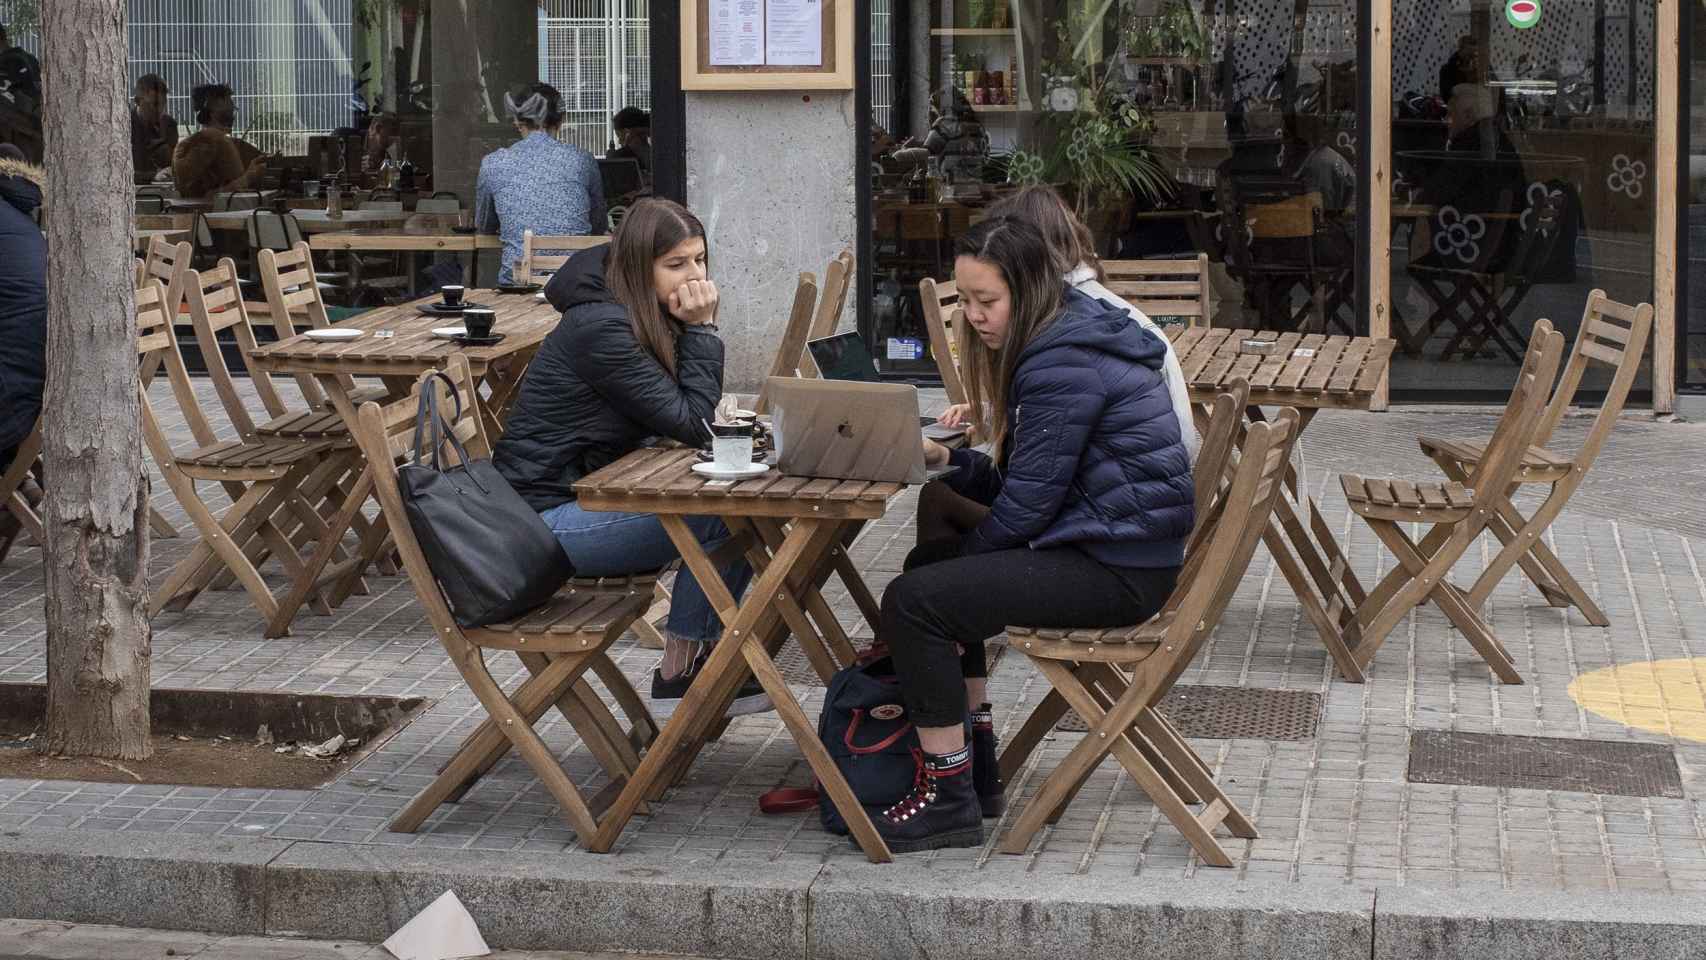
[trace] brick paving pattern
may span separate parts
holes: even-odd
[[[983,848],[903,857],[901,869],[973,869],[1014,873],[1139,875],[1208,881],[1258,878],[1575,890],[1706,891],[1706,744],[1697,725],[1669,733],[1637,729],[1578,707],[1567,688],[1581,674],[1623,663],[1706,657],[1706,508],[1689,491],[1706,428],[1630,417],[1548,539],[1605,609],[1613,626],[1594,629],[1578,615],[1548,607],[1520,576],[1509,577],[1489,601],[1489,622],[1513,653],[1526,684],[1502,687],[1435,607],[1424,607],[1401,624],[1375,659],[1367,685],[1342,683],[1279,573],[1260,549],[1220,627],[1183,682],[1315,692],[1325,699],[1316,737],[1306,741],[1198,740],[1195,745],[1262,834],[1254,841],[1223,840],[1236,867],[1206,868],[1115,764],[1103,765],[1064,816],[1021,857],[994,852],[993,832]],[[428,629],[405,579],[376,577],[331,618],[302,613],[288,639],[262,640],[260,619],[240,590],[206,592],[184,613],[164,613],[155,622],[153,670],[156,686],[426,696],[437,702],[331,785],[308,792],[0,780],[0,830],[64,828],[241,836],[488,850],[545,850],[585,857],[545,791],[514,758],[504,761],[458,804],[441,808],[417,835],[389,834],[384,825],[431,776],[482,716]],[[617,850],[685,851],[756,860],[848,861],[859,856],[845,841],[822,833],[815,815],[768,816],[757,812],[757,796],[774,785],[807,783],[809,774],[778,719],[764,715],[739,719],[702,756],[685,783],[628,828]],[[1408,739],[1416,729],[1657,743],[1674,749],[1682,774],[1682,799],[1407,783]],[[1323,414],[1301,441],[1306,475],[1366,583],[1392,562],[1339,497],[1333,471],[1429,476],[1415,433],[1475,436],[1490,432],[1493,415],[1401,407],[1387,414]],[[0,569],[0,681],[42,681],[45,670],[39,551],[20,546]],[[911,540],[909,499],[865,533],[852,552],[876,591],[897,573]],[[1015,729],[1048,686],[1022,657],[1008,655],[990,680],[999,729]],[[602,774],[564,722],[547,720],[540,732],[577,781],[600,784]],[[1075,737],[1063,731],[1009,787],[1019,810]],[[641,690],[657,655],[628,638],[613,653]],[[189,538],[156,542],[152,572],[159,579],[189,547]],[[187,534],[191,528],[163,485],[156,483],[153,503]],[[843,592],[828,596],[858,637],[871,634]],[[494,652],[499,679],[513,686],[525,675],[517,662]],[[815,717],[823,691],[802,682],[795,689]],[[1586,420],[1566,422],[1561,447],[1585,432]]]

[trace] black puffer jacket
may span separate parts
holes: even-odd
[[[498,470],[535,510],[543,511],[574,499],[573,483],[640,447],[647,439],[660,436],[697,446],[710,440],[704,422],[711,418],[722,391],[724,346],[714,332],[689,326],[677,339],[677,377],[672,379],[662,365],[639,346],[626,310],[616,303],[604,279],[608,244],[576,254],[554,277],[548,294],[553,304],[566,312],[561,323],[545,340],[523,379],[517,403],[492,457]]]
[[[45,379],[46,311],[46,243],[31,215],[42,202],[43,175],[41,169],[16,161],[0,159],[0,451],[16,446],[30,433],[40,412]]]

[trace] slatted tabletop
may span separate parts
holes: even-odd
[[[888,502],[904,490],[905,484],[785,476],[773,467],[765,476],[743,481],[716,481],[692,471],[697,452],[684,448],[654,448],[637,451],[583,478],[575,486],[578,501],[584,509],[695,515],[699,514],[768,517],[818,516],[835,519],[876,519],[882,517]]]
[[[442,226],[428,229],[371,228],[311,234],[308,239],[311,249],[331,251],[381,251],[426,252],[442,251],[459,252],[487,249],[502,249],[501,237],[491,234],[458,234]]]
[[[253,357],[259,367],[275,373],[337,373],[378,376],[410,376],[441,366],[455,353],[464,353],[477,375],[495,360],[532,352],[556,326],[561,315],[547,303],[539,301],[531,294],[501,294],[495,290],[467,290],[468,300],[492,307],[496,315],[494,333],[504,334],[504,341],[490,346],[468,347],[432,336],[432,328],[459,325],[455,317],[425,317],[416,310],[417,304],[438,301],[437,295],[404,304],[372,310],[344,321],[338,327],[364,330],[367,335],[351,341],[317,341],[301,335],[256,349]],[[375,331],[392,331],[390,338],[375,337]]]
[[[1230,380],[1241,378],[1250,383],[1252,404],[1292,406],[1301,409],[1336,408],[1367,409],[1388,372],[1395,341],[1381,338],[1191,327],[1172,335],[1174,344],[1194,401],[1207,403]],[[1265,354],[1240,353],[1241,343],[1248,338],[1275,343]]]

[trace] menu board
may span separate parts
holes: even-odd
[[[856,0],[682,0],[682,88],[688,90],[730,90],[853,89],[853,18]]]

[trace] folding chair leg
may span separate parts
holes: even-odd
[[[1150,708],[1140,715],[1138,725],[1158,748],[1174,760],[1175,765],[1201,798],[1200,802],[1224,804],[1227,812],[1223,822],[1234,836],[1244,839],[1256,839],[1258,834],[1254,826],[1218,785],[1213,778],[1212,772],[1171,723],[1158,709]]]
[[[483,661],[475,660],[463,672],[466,682],[485,708],[499,730],[509,741],[557,802],[563,817],[585,845],[591,843],[598,833],[598,823],[583,797],[533,727],[509,700],[487,670]],[[575,673],[574,666],[585,666],[585,658],[566,658],[562,674]]]
[[[1063,697],[1051,688],[1032,710],[1017,733],[1010,737],[1001,753],[999,763],[1001,779],[1008,783],[1013,782],[1034,751],[1051,732],[1069,709]]]
[[[603,651],[593,659],[592,669],[627,718],[629,725],[628,739],[637,753],[646,750],[658,735],[659,729],[644,701],[638,694],[617,665]]]
[[[1545,531],[1556,517],[1574,487],[1565,490],[1555,489],[1533,516],[1525,519],[1508,499],[1504,500],[1489,525],[1503,544],[1503,548],[1482,573],[1468,593],[1469,603],[1479,610],[1513,564],[1519,564],[1551,606],[1578,608],[1593,626],[1609,626],[1609,619],[1563,565],[1542,539]]]
[[[492,679],[477,649],[472,651],[474,662],[457,666],[489,715],[462,743],[434,781],[403,809],[387,828],[393,832],[413,833],[441,804],[458,800],[477,779],[519,743],[506,727],[525,726],[528,731],[549,706],[558,700],[589,663],[591,655],[570,653],[554,661],[543,671],[530,677],[516,692],[513,704]],[[524,758],[538,774],[537,756],[523,753]],[[547,749],[548,764],[563,773]],[[508,709],[501,712],[494,709],[493,698]]]
[[[1437,552],[1425,558],[1415,543],[1392,521],[1368,518],[1369,525],[1412,577],[1370,624],[1364,636],[1365,647],[1359,647],[1358,654],[1366,662],[1398,621],[1425,600],[1433,600],[1479,653],[1502,682],[1509,684],[1523,683],[1509,654],[1459,590],[1446,579],[1451,567],[1474,538],[1463,537],[1458,530]]]
[[[1009,832],[1000,849],[1008,853],[1023,853],[1042,823],[1086,769],[1093,769],[1111,752],[1168,819],[1182,832],[1201,858],[1210,865],[1231,867],[1232,862],[1211,831],[1227,814],[1220,804],[1213,804],[1200,816],[1194,815],[1137,748],[1121,734],[1136,721],[1152,688],[1151,681],[1134,680],[1111,710],[1105,712],[1082,685],[1068,664],[1044,658],[1031,658],[1074,710],[1091,722],[1092,728],[1052,773]]]

